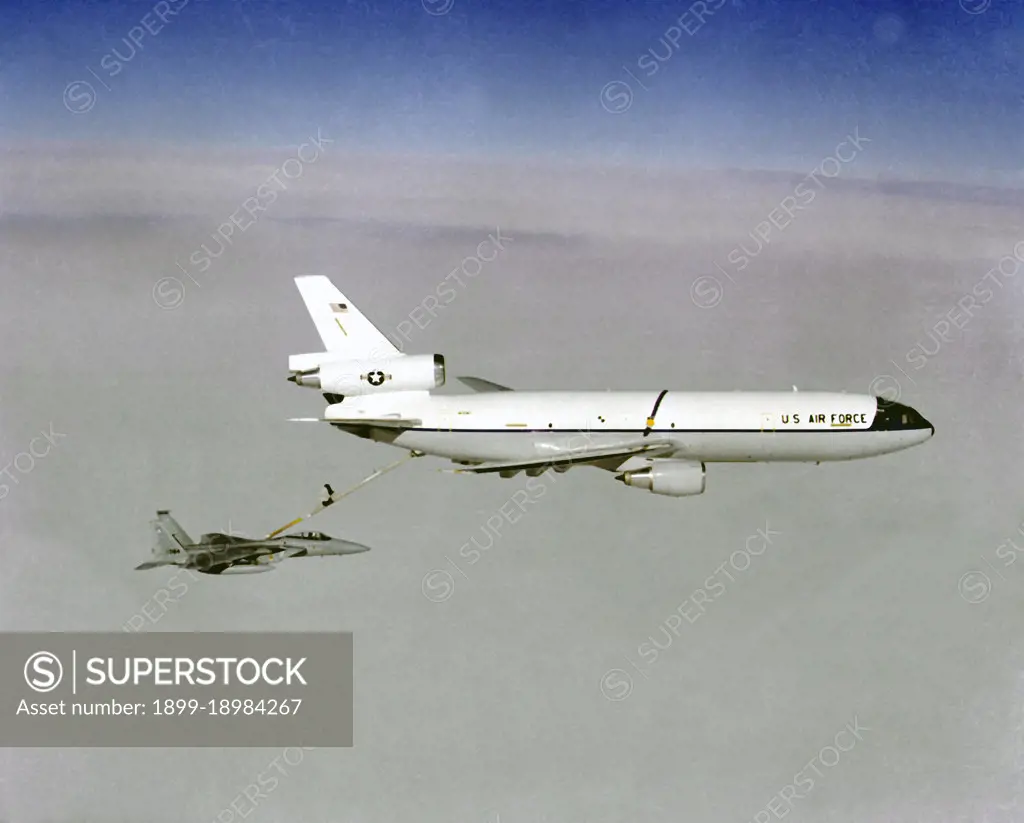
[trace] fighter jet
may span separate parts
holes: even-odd
[[[158,510],[156,518],[151,523],[156,536],[151,559],[137,566],[135,570],[144,570],[173,565],[212,575],[267,572],[274,570],[276,562],[289,558],[356,554],[369,551],[370,547],[354,542],[331,537],[321,532],[309,531],[286,534],[279,534],[304,519],[299,518],[261,539],[257,539],[222,533],[206,533],[195,543],[171,515],[169,510]],[[331,505],[336,499],[330,485],[324,485],[328,496],[308,517]]]

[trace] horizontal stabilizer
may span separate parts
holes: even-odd
[[[568,467],[627,458],[639,455],[655,456],[675,448],[673,444],[662,441],[656,441],[629,447],[615,447],[595,449],[582,449],[524,461],[515,461],[496,463],[486,463],[476,466],[447,470],[453,473],[474,473],[478,474],[504,472],[512,472],[550,467]]]
[[[172,565],[176,565],[174,562],[166,560],[156,560],[152,561],[147,561],[142,563],[135,567],[135,570],[145,570]]]
[[[404,429],[417,427],[423,424],[421,419],[405,419],[393,417],[384,418],[360,417],[358,418],[289,418],[289,422],[324,422],[340,426],[370,426],[380,428],[391,428]]]
[[[513,391],[513,389],[481,378],[469,376],[459,376],[457,379],[475,392],[482,393],[494,392]]]

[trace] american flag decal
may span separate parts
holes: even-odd
[[[330,305],[334,313],[344,313],[348,311],[348,307],[347,304],[341,303],[332,303]]]

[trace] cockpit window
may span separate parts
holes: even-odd
[[[325,534],[318,532],[303,532],[295,535],[298,538],[302,539],[322,541],[329,539]]]

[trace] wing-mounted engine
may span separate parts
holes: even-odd
[[[299,385],[321,391],[327,394],[343,396],[356,396],[387,392],[426,391],[443,386],[445,382],[445,368],[444,357],[439,354],[427,355],[400,355],[389,358],[378,358],[362,361],[357,360],[323,361],[316,366],[303,370],[294,370],[289,380]]]
[[[628,486],[647,490],[655,494],[678,497],[700,495],[705,491],[705,464],[678,460],[661,459],[652,461],[647,467],[622,472],[615,478]]]

